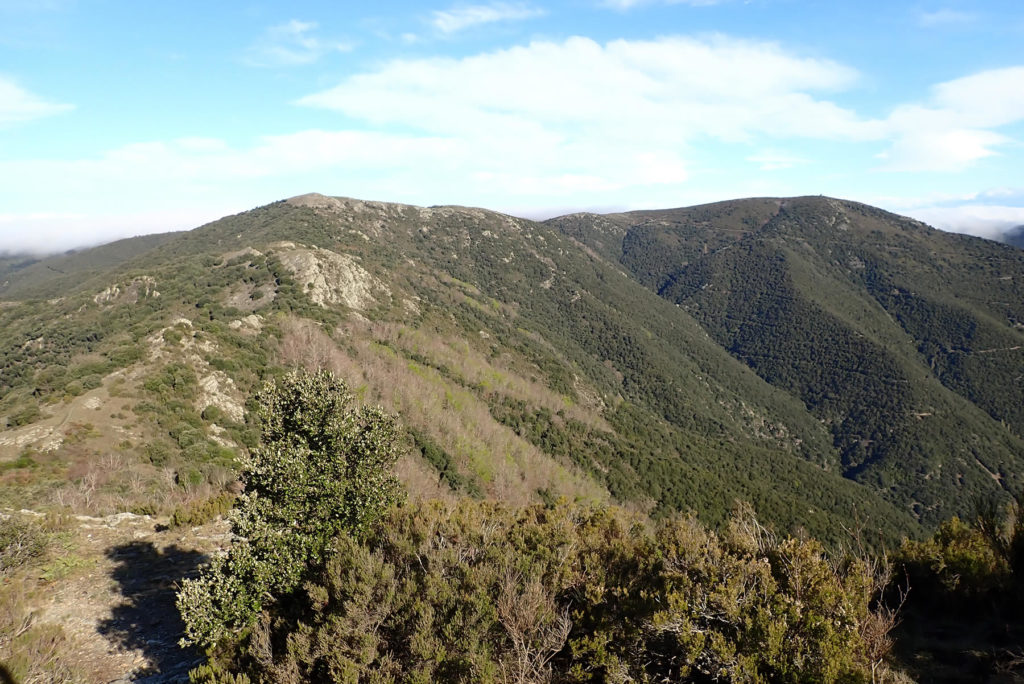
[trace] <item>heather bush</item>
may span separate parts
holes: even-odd
[[[433,503],[395,508],[363,538],[341,534],[297,591],[262,609],[251,630],[231,643],[223,642],[203,671],[194,672],[194,682],[226,682],[243,675],[253,682],[595,682],[718,681],[843,682],[882,681],[893,678],[884,661],[888,635],[877,633],[873,600],[882,580],[874,566],[855,558],[833,559],[813,540],[774,537],[744,511],[735,515],[729,529],[720,536],[691,517],[674,518],[650,530],[640,518],[614,509],[561,502],[553,507],[510,508],[496,503],[465,500],[451,507]]]

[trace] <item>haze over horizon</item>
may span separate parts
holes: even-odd
[[[867,3],[839,7],[796,0],[623,0],[451,3],[385,2],[370,7],[311,1],[280,6],[247,3],[103,4],[85,0],[7,1],[0,6],[0,250],[60,251],[139,234],[185,229],[285,197],[311,192],[422,205],[475,205],[537,219],[571,211],[676,207],[748,196],[828,195],[865,202],[947,229],[986,235],[1024,222],[1024,53],[1024,11],[1016,1]]]

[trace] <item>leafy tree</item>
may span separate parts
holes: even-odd
[[[376,408],[355,407],[344,382],[327,372],[293,371],[279,381],[270,380],[255,396],[256,412],[263,440],[242,463],[242,480],[247,488],[234,507],[231,529],[240,538],[223,557],[216,558],[197,579],[185,581],[177,601],[186,625],[185,643],[213,646],[232,630],[248,626],[268,601],[272,602],[296,588],[311,567],[317,567],[335,540],[349,535],[360,537],[400,497],[400,486],[390,471],[397,457],[395,419]]]

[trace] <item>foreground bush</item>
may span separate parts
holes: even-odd
[[[816,541],[775,538],[758,525],[749,512],[739,512],[721,536],[691,518],[676,518],[649,530],[637,518],[616,510],[565,504],[514,510],[494,503],[465,501],[452,508],[432,504],[395,509],[366,537],[339,534],[303,584],[262,610],[252,629],[238,638],[223,640],[194,680],[209,682],[540,682],[713,681],[854,682],[885,678],[886,616],[871,611],[880,578],[870,565],[855,559],[832,562]]]
[[[47,538],[42,526],[36,521],[16,516],[0,514],[0,579],[8,573],[43,554],[47,547]]]
[[[355,407],[344,383],[327,372],[311,373],[295,371],[278,382],[270,381],[255,397],[262,441],[242,464],[241,479],[246,487],[232,514],[232,530],[239,538],[226,555],[215,559],[197,579],[185,581],[177,599],[186,627],[185,643],[209,647],[223,641],[230,632],[248,627],[266,604],[297,587],[311,569],[322,565],[327,546],[340,536],[360,535],[399,498],[399,486],[390,471],[397,457],[394,419],[378,410]]]

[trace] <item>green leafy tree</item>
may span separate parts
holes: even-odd
[[[245,486],[232,514],[232,530],[239,538],[226,555],[215,559],[197,579],[185,581],[177,599],[187,629],[183,643],[214,646],[232,631],[249,626],[267,602],[272,602],[296,588],[313,566],[317,568],[336,539],[349,535],[359,538],[400,496],[400,486],[390,470],[397,458],[396,422],[378,408],[356,407],[345,383],[328,372],[293,371],[279,381],[270,380],[254,397],[262,441],[243,462],[241,476]]]

